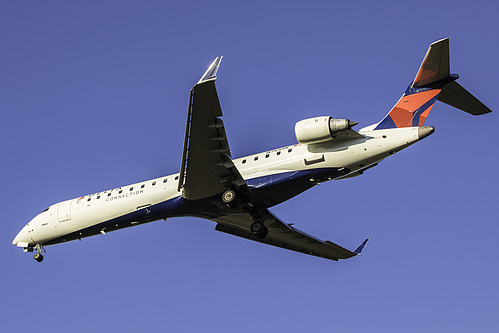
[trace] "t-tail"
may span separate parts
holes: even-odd
[[[413,82],[409,85],[404,94],[383,120],[374,126],[374,129],[381,129],[423,126],[434,104],[437,100],[473,115],[481,115],[492,111],[458,83],[456,81],[460,75],[450,74],[449,47],[449,38],[444,38],[431,44]]]

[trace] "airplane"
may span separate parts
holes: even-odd
[[[13,245],[23,248],[25,252],[34,252],[34,259],[41,263],[46,246],[76,240],[154,221],[183,216],[199,217],[216,222],[216,230],[258,242],[331,260],[347,259],[361,254],[369,239],[364,240],[353,252],[330,241],[325,241],[310,235],[279,219],[269,209],[323,182],[357,177],[389,157],[434,133],[434,127],[423,125],[437,100],[474,115],[482,115],[492,111],[457,82],[459,75],[450,74],[449,37],[431,44],[415,77],[396,104],[381,121],[356,131],[351,129],[359,123],[344,119],[336,119],[330,116],[320,116],[299,121],[295,124],[295,134],[298,143],[235,159],[231,155],[215,84],[222,57],[217,57],[190,92],[184,143],[179,173],[91,194],[53,204],[28,222],[15,237]]]

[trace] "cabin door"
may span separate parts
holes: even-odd
[[[66,201],[59,204],[58,211],[58,218],[59,222],[70,220],[71,216],[71,212],[70,211],[73,200],[68,200],[70,201]]]

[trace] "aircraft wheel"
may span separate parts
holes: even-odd
[[[44,261],[43,260],[44,258],[42,254],[40,253],[35,253],[34,255],[34,259],[38,262]]]
[[[228,190],[224,192],[222,196],[222,201],[230,208],[236,208],[240,205],[241,201],[240,197],[238,196],[234,190]]]
[[[222,196],[222,201],[227,204],[228,204],[232,202],[236,199],[236,192],[233,190],[228,190],[224,192]]]
[[[268,231],[268,230],[265,226],[261,220],[256,220],[251,224],[250,229],[250,231],[258,237],[261,238],[263,238],[267,235]]]

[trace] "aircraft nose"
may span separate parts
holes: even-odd
[[[13,241],[12,242],[13,245],[17,246],[18,242],[19,242],[20,234],[22,232],[19,232],[15,237]]]
[[[17,234],[12,242],[13,245],[17,246],[22,244],[27,246],[30,241],[29,237],[27,236],[26,227],[25,227]]]

